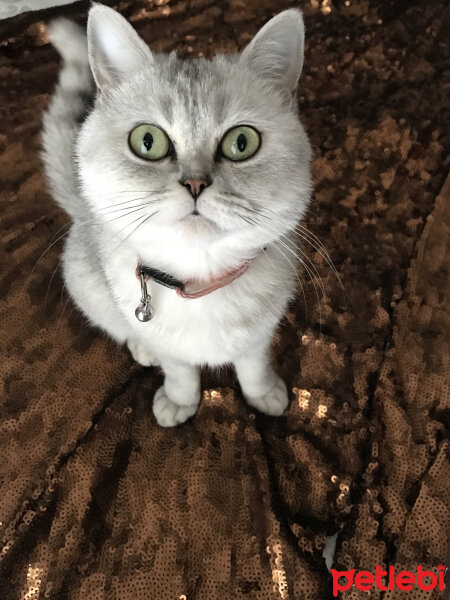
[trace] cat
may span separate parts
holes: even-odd
[[[233,364],[245,399],[250,406],[268,415],[281,415],[288,406],[288,388],[270,365],[270,342],[289,301],[295,296],[298,258],[292,243],[294,231],[305,212],[311,197],[311,147],[299,118],[295,92],[303,65],[304,25],[301,11],[289,8],[268,21],[240,54],[183,60],[172,54],[154,54],[125,19],[111,8],[95,3],[88,15],[87,35],[80,26],[61,18],[49,26],[50,38],[64,60],[58,83],[43,120],[43,160],[52,195],[73,220],[62,255],[64,281],[73,300],[91,324],[104,331],[119,344],[126,344],[135,360],[143,366],[160,366],[166,379],[153,398],[153,412],[159,426],[179,425],[195,414],[201,397],[200,366]]]

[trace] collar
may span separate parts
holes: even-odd
[[[145,281],[152,280],[166,287],[176,290],[177,295],[183,298],[194,299],[207,295],[218,289],[227,285],[242,275],[254,261],[256,257],[244,260],[239,266],[224,270],[214,275],[210,275],[209,279],[205,280],[197,280],[193,279],[182,281],[167,273],[138,263],[136,270],[136,275],[139,279],[143,275]]]

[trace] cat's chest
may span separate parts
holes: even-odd
[[[153,283],[149,287],[154,315],[151,321],[144,323],[139,322],[134,315],[134,310],[139,299],[139,294],[123,301],[123,307],[126,311],[129,322],[140,339],[146,339],[156,351],[189,359],[197,363],[219,364],[231,360],[233,356],[248,347],[256,325],[260,318],[258,314],[258,303],[239,294],[241,286],[235,282],[229,290],[218,290],[207,296],[194,299],[180,298],[174,291]]]
[[[153,281],[147,283],[154,315],[149,322],[139,322],[134,314],[141,298],[140,283],[133,270],[129,268],[130,261],[117,261],[107,270],[107,276],[115,303],[126,320],[134,336],[151,347],[155,352],[197,363],[216,365],[232,361],[238,355],[247,351],[255,341],[270,335],[283,312],[290,292],[285,281],[273,281],[268,286],[265,274],[257,263],[240,277],[228,285],[200,298],[190,299],[179,297],[174,289],[169,289]]]

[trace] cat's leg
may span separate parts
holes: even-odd
[[[249,405],[268,415],[275,416],[279,416],[284,412],[288,405],[289,400],[286,386],[282,379],[275,372],[270,363],[270,345],[268,344],[264,347],[260,347],[251,351],[235,360],[234,363],[239,382],[244,396]]]
[[[136,337],[132,336],[127,340],[127,345],[130,352],[134,360],[140,364],[147,367],[154,366],[159,366],[159,361],[156,357],[151,349],[145,342]]]
[[[121,344],[125,343],[129,335],[129,327],[116,306],[106,283],[105,277],[100,266],[89,250],[91,246],[89,240],[84,239],[83,232],[76,225],[71,231],[67,239],[63,254],[63,273],[66,287],[74,301],[89,320],[91,324],[103,330],[117,342]]]
[[[165,374],[164,385],[158,389],[155,395],[153,403],[153,412],[159,425],[166,427],[170,427],[184,422],[196,413],[200,398],[200,372],[198,367],[170,359],[165,359],[160,362]]]

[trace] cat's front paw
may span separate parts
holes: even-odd
[[[148,347],[141,342],[134,338],[130,338],[127,342],[127,346],[134,360],[140,364],[147,367],[154,366],[160,366],[158,361]]]
[[[173,402],[167,397],[164,387],[162,385],[155,394],[153,404],[153,412],[158,424],[163,427],[171,427],[185,422],[189,418],[195,414],[197,410],[198,404],[190,405],[179,405]]]
[[[266,393],[258,397],[250,397],[246,396],[246,400],[248,404],[263,413],[272,416],[279,416],[283,414],[288,405],[289,401],[286,385],[282,379],[277,374],[273,387]]]

